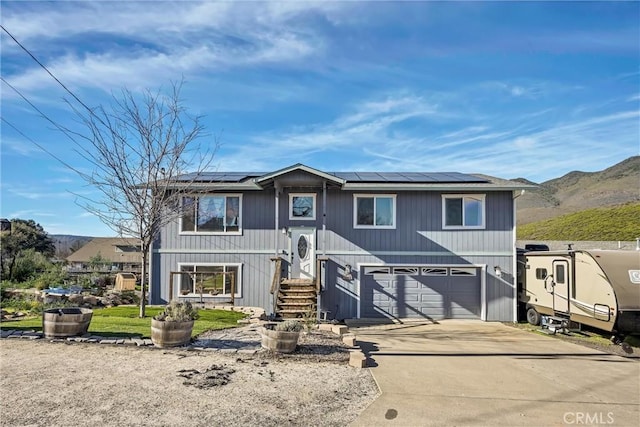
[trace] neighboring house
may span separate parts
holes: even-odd
[[[454,173],[328,173],[298,164],[275,172],[263,173],[222,172],[205,174],[192,183],[193,176],[183,176],[191,192],[182,199],[183,213],[181,218],[164,227],[153,248],[151,299],[155,305],[176,298],[213,301],[229,297],[233,287],[236,305],[255,306],[290,317],[300,317],[310,310],[317,310],[320,316],[329,319],[366,318],[417,319],[474,318],[491,321],[512,321],[516,319],[516,294],[515,200],[528,185],[482,175]]]
[[[98,270],[113,272],[130,272],[139,273],[141,270],[141,248],[140,244],[136,239],[126,238],[94,238],[72,254],[66,258],[70,271],[89,271],[97,267],[91,265],[93,261],[102,260],[101,266],[97,266]]]

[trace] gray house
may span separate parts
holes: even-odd
[[[412,319],[475,318],[490,321],[516,321],[516,300],[515,200],[528,185],[483,175],[454,173],[395,173],[325,172],[299,164],[269,173],[218,172],[205,174],[189,187],[194,192],[182,197],[182,217],[165,227],[153,247],[151,303],[163,303],[175,298],[214,302],[233,299],[236,305],[257,306],[286,317],[305,317],[310,313],[328,319],[370,318],[385,319]]]

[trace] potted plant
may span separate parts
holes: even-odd
[[[164,311],[153,317],[151,323],[151,339],[155,346],[162,347],[170,347],[186,345],[190,342],[194,322],[198,317],[197,309],[194,308],[191,303],[187,301],[183,302],[173,300],[165,307]]]
[[[261,346],[269,350],[282,353],[290,353],[295,350],[300,334],[303,329],[303,325],[301,322],[294,320],[286,320],[288,321],[280,322],[267,323],[260,329],[261,339]]]

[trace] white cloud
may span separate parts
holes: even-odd
[[[17,196],[31,200],[50,199],[67,199],[75,197],[72,193],[66,192],[37,192],[32,190],[22,189],[9,188],[8,191],[13,194]]]
[[[18,141],[12,138],[7,137],[3,135],[2,140],[2,147],[3,155],[6,155],[12,153],[27,157],[41,156],[45,153],[33,144],[25,140]]]
[[[329,123],[283,130],[265,135],[254,135],[251,144],[221,153],[218,157],[221,170],[248,170],[267,171],[300,162],[326,170],[444,171],[451,170],[472,173],[483,173],[507,178],[526,177],[539,182],[559,175],[569,170],[598,170],[637,153],[640,112],[620,110],[607,114],[575,117],[562,122],[546,118],[550,110],[538,110],[530,114],[519,115],[514,119],[495,112],[472,117],[461,114],[456,118],[461,130],[439,133],[428,124],[451,119],[454,115],[451,106],[443,103],[436,108],[423,98],[399,94],[392,96],[362,102],[350,111]],[[399,136],[393,131],[395,126],[408,118],[423,123],[422,131],[405,131]],[[336,156],[317,156],[321,152],[335,152]],[[279,153],[271,157],[265,157],[264,153]]]
[[[39,211],[39,210],[28,209],[26,210],[22,210],[13,212],[8,215],[9,218],[18,218],[22,219],[27,218],[52,217],[54,217],[57,215],[55,213]]]
[[[303,3],[283,4],[260,3],[202,2],[155,3],[145,2],[118,2],[116,8],[112,2],[84,2],[69,4],[56,4],[54,8],[38,3],[38,7],[18,12],[13,9],[4,10],[3,25],[27,46],[33,46],[37,53],[56,77],[72,87],[97,87],[107,91],[114,87],[147,87],[150,81],[164,81],[214,70],[238,67],[251,67],[262,64],[304,63],[305,59],[322,54],[324,47],[323,39],[304,18],[312,13],[327,16],[337,14],[343,7],[338,3],[328,5]],[[56,85],[50,76],[35,64],[31,69],[5,77],[20,90],[31,92]],[[77,46],[77,38],[92,37],[97,33],[115,37],[112,43],[104,43],[98,51],[74,53],[70,46]],[[54,57],[46,50],[38,53],[36,47],[41,45],[45,49],[48,43],[55,43],[57,52],[66,51],[65,55]],[[15,51],[15,44],[3,36],[3,51]],[[2,96],[15,97],[10,92]]]

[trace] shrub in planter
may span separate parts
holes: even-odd
[[[293,332],[299,332],[303,330],[303,325],[299,321],[293,320],[289,320],[281,322],[275,324],[275,326],[274,330],[278,331]]]
[[[282,353],[290,353],[295,351],[300,334],[304,327],[303,324],[298,321],[292,320],[288,320],[283,322],[269,323],[265,324],[260,330],[261,338],[261,346],[269,350]]]
[[[197,309],[194,308],[190,302],[180,302],[173,300],[170,304],[165,307],[164,311],[153,317],[151,323],[151,339],[155,346],[162,347],[170,347],[186,345],[190,342],[194,322],[198,317]]]

